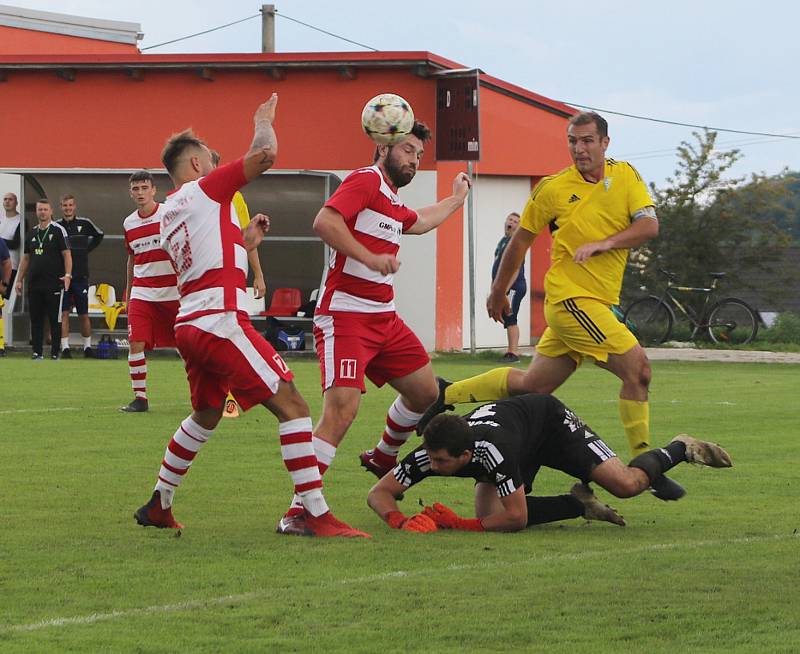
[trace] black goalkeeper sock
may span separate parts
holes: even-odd
[[[654,449],[639,455],[629,462],[629,466],[638,468],[644,471],[651,482],[659,477],[678,464],[686,461],[685,451],[686,447],[684,443],[680,441],[674,441],[662,448]]]
[[[526,496],[528,516],[527,526],[580,517],[583,515],[584,508],[580,501],[571,495],[566,493],[565,495],[544,497]]]

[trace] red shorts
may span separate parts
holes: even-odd
[[[150,302],[136,299],[131,299],[127,306],[128,328],[128,341],[133,342],[144,342],[146,351],[157,347],[175,347],[174,323],[179,307],[179,301]]]
[[[313,332],[320,365],[323,392],[332,386],[356,387],[365,393],[364,375],[379,388],[391,380],[408,375],[426,365],[431,360],[418,338],[396,314],[364,314],[338,313],[334,315],[315,315]]]
[[[263,337],[255,330],[247,317],[233,313],[218,313],[201,317],[188,324],[177,324],[175,332],[178,349],[184,361],[190,387],[192,407],[197,410],[222,407],[228,392],[232,392],[243,410],[267,401],[277,392],[281,381],[290,382],[294,376],[281,357]]]

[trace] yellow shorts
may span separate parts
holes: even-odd
[[[623,354],[636,345],[637,340],[624,324],[620,322],[610,309],[610,305],[592,298],[572,298],[556,304],[546,303],[544,309],[547,326],[535,349],[544,356],[557,357],[568,354],[579,366],[585,356],[600,362],[607,362],[609,354]]]

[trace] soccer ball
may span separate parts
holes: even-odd
[[[403,140],[412,130],[414,123],[414,113],[408,102],[398,95],[389,93],[385,93],[374,97],[367,102],[362,112],[362,127],[365,133],[376,143],[384,145],[393,145]]]

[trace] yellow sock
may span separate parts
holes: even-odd
[[[640,454],[650,449],[649,426],[649,402],[629,400],[620,398],[619,403],[619,412],[632,457]]]
[[[445,392],[445,402],[449,404],[455,404],[471,402],[478,402],[508,398],[508,377],[510,372],[514,368],[506,367],[504,368],[496,368],[485,373],[463,380],[455,382],[448,387]]]

